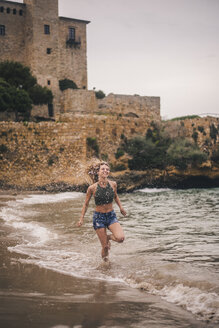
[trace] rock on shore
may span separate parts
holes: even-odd
[[[112,172],[111,177],[109,177],[117,182],[118,192],[130,192],[142,188],[171,188],[176,189],[199,188],[214,188],[219,187],[219,169],[215,167],[210,169],[191,169],[183,171],[178,170],[173,167],[171,167],[166,170],[153,169],[144,171],[129,171],[129,170],[118,172]],[[55,192],[64,192],[71,191],[86,192],[89,185],[87,182],[83,182],[76,184],[60,180],[57,182],[48,183],[44,185],[32,184],[28,186],[16,185],[8,184],[3,181],[0,181],[0,189],[4,190],[21,191]]]

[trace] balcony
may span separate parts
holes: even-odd
[[[70,38],[68,37],[66,41],[66,46],[72,48],[79,49],[81,45],[81,41],[79,37],[77,40],[74,38]]]

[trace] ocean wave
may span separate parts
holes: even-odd
[[[61,202],[78,198],[79,197],[81,197],[82,193],[78,192],[62,192],[64,193],[48,194],[38,194],[28,195],[28,197],[25,197],[21,199],[17,199],[16,202],[17,204],[32,205],[39,204],[43,204],[52,203]]]

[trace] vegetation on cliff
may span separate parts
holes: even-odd
[[[202,151],[197,144],[197,138],[192,137],[194,141],[189,139],[180,137],[178,138],[172,138],[156,124],[152,124],[152,127],[148,129],[145,136],[138,136],[131,139],[123,138],[121,144],[114,155],[118,159],[125,154],[129,156],[128,163],[129,169],[134,170],[160,169],[164,169],[169,166],[174,166],[179,169],[195,168],[205,162],[209,159],[216,162],[218,161],[219,149],[214,150],[211,156],[206,152]],[[217,128],[214,125],[214,135],[212,135],[213,141],[218,132]]]
[[[17,120],[21,118],[25,120],[29,120],[30,113],[33,105],[41,105],[45,104],[52,103],[53,97],[51,90],[45,87],[40,86],[37,82],[36,78],[32,75],[29,68],[17,62],[4,61],[0,63],[0,111],[3,112],[7,111],[10,112],[14,112]]]
[[[197,115],[189,115],[185,116],[177,117],[171,119],[170,121],[178,121],[181,120],[179,121],[183,120],[182,121],[186,119],[192,119],[199,118],[199,116]]]

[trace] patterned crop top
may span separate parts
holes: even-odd
[[[103,188],[98,184],[97,183],[97,188],[96,190],[94,200],[95,198],[95,203],[97,206],[102,205],[108,204],[112,203],[114,198],[115,194],[113,189],[109,183],[109,181],[107,185],[105,188]]]

